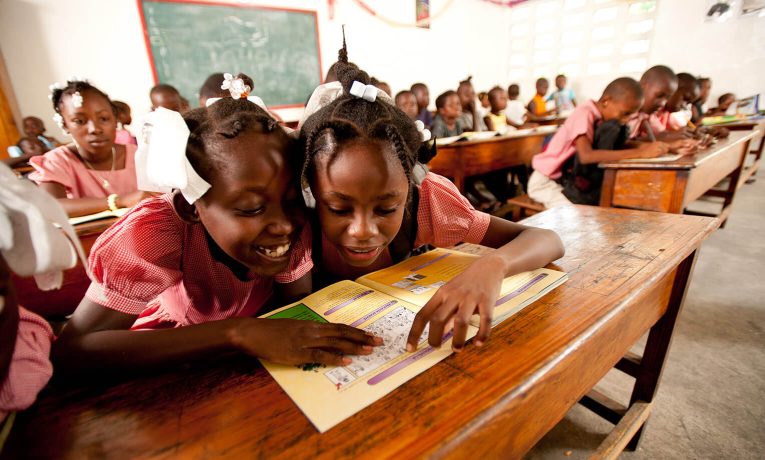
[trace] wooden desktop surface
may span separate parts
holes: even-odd
[[[759,142],[750,151],[753,157],[751,164],[746,166],[742,174],[741,180],[745,181],[755,175],[758,170],[762,154],[765,147],[765,117],[760,117],[759,119],[753,120],[738,121],[734,122],[716,125],[717,126],[724,127],[732,131],[753,131],[759,134]]]
[[[681,213],[689,204],[710,191],[714,186],[727,177],[731,179],[729,189],[712,193],[725,199],[719,216],[724,221],[727,217],[741,178],[744,161],[751,141],[756,133],[749,131],[738,131],[707,149],[691,156],[686,156],[671,162],[634,162],[620,161],[599,164],[605,169],[600,206],[618,207],[675,213]]]
[[[460,141],[444,146],[439,146],[437,155],[428,164],[428,168],[435,173],[453,179],[456,187],[464,194],[465,178],[511,167],[521,165],[530,165],[532,157],[541,152],[544,138],[555,133],[544,131],[516,137],[502,136],[479,140]]]
[[[655,324],[661,327],[662,347],[666,351],[690,274],[695,254],[704,239],[718,227],[719,220],[701,217],[582,206],[551,209],[528,219],[526,223],[558,231],[567,249],[566,256],[551,266],[569,272],[571,280],[494,329],[491,338],[481,350],[470,345],[324,434],[320,434],[255,359],[243,358],[140,378],[111,386],[87,386],[85,376],[79,389],[47,388],[33,407],[18,415],[2,457],[75,458],[408,458],[429,456],[435,458],[518,458],[525,453],[622,358],[638,339]],[[651,344],[634,399],[651,404],[665,358]]]

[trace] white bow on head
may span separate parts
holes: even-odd
[[[328,105],[343,94],[342,84],[338,81],[319,85],[313,92],[305,108],[302,116],[298,124],[298,130],[302,127],[304,123],[309,117],[322,108]],[[350,90],[350,94],[355,97],[359,97],[370,102],[373,102],[378,99],[395,106],[394,102],[388,94],[373,85],[366,85],[355,80]]]
[[[180,190],[185,199],[191,204],[203,196],[211,186],[193,168],[186,155],[186,147],[190,133],[187,126],[180,113],[160,107],[146,116],[140,137],[139,147],[136,153],[135,159],[138,188],[145,191],[166,193],[174,189]]]

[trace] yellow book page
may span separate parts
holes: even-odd
[[[416,305],[423,306],[435,293],[437,289],[469,267],[479,256],[446,249],[439,248],[414,257],[410,258],[390,267],[371,273],[357,279],[359,283]]]
[[[130,208],[118,208],[116,211],[106,210],[98,213],[86,215],[78,217],[73,217],[69,218],[69,223],[72,225],[77,225],[83,223],[94,221],[107,218],[116,217],[120,217],[129,211]]]
[[[439,248],[409,259],[388,268],[371,273],[360,278],[357,281],[376,290],[423,307],[441,286],[462,272],[481,256],[475,254]],[[500,296],[496,302],[492,324],[495,325],[532,302],[566,280],[567,276],[562,272],[542,268],[532,271],[521,273],[504,279],[500,291]],[[479,315],[474,315],[470,322],[477,327],[480,323]]]
[[[351,281],[342,281],[311,295],[299,302],[279,309],[264,316],[270,318],[289,318],[348,324],[375,333],[383,338],[384,345],[377,347],[372,355],[352,357],[351,364],[337,367],[312,364],[297,366],[280,365],[261,360],[264,366],[320,432],[324,432],[386,395],[410,379],[423,372],[451,354],[451,333],[445,335],[442,347],[435,349],[426,344],[428,329],[421,335],[419,348],[410,354],[405,351],[405,342],[419,306],[392,297]],[[478,330],[471,327],[468,332],[468,338],[472,338]]]

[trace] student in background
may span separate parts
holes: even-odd
[[[484,109],[485,113],[486,112],[490,109],[490,105],[488,97],[488,92],[483,91],[478,93],[477,97],[480,103],[480,107]]]
[[[182,108],[183,102],[180,94],[176,88],[168,84],[159,83],[150,90],[150,98],[152,106],[152,110],[161,107],[178,112],[183,112]]]
[[[555,110],[546,110],[546,101],[545,97],[549,88],[549,81],[545,78],[539,78],[536,82],[536,93],[528,105],[528,110],[534,117],[544,117],[555,113]]]
[[[136,178],[135,159],[136,146],[115,144],[117,121],[114,106],[107,95],[86,81],[68,81],[65,85],[59,84],[54,87],[51,97],[56,118],[61,128],[73,138],[73,143],[60,147],[29,160],[35,171],[28,177],[56,198],[71,217],[80,216],[123,207],[131,207],[149,195],[138,190]]]
[[[509,123],[514,127],[519,128],[526,123],[528,114],[526,106],[519,100],[520,89],[518,84],[510,84],[507,91],[508,98],[505,110],[505,114]]]
[[[522,125],[514,125],[508,118],[505,113],[505,110],[507,106],[507,96],[504,90],[498,86],[493,88],[489,92],[489,98],[491,110],[486,116],[484,120],[487,126],[488,130],[503,133],[507,130],[509,126],[513,128],[518,128]]]
[[[559,113],[572,110],[576,107],[576,103],[574,91],[570,88],[566,88],[567,82],[567,77],[562,74],[558,74],[555,79],[556,90],[548,96],[547,101],[554,101],[557,112]]]
[[[261,319],[254,317],[274,295],[274,305],[307,295],[311,289],[310,231],[306,227],[299,185],[293,175],[296,143],[263,108],[244,98],[227,97],[183,115],[162,110],[148,116],[153,127],[147,149],[147,158],[169,156],[186,166],[175,174],[188,174],[188,178],[178,177],[171,186],[180,190],[144,201],[102,234],[91,250],[89,263],[94,279],[84,298],[55,343],[52,355],[57,371],[74,377],[85,371],[95,374],[114,372],[130,373],[150,369],[162,369],[234,351],[284,364],[314,362],[339,366],[351,363],[347,355],[369,354],[382,340],[350,326],[289,319]],[[151,141],[162,135],[163,145],[153,150]],[[185,124],[191,134],[182,132]]]
[[[16,145],[8,147],[9,158],[0,160],[9,167],[14,167],[26,163],[30,158],[44,154],[48,149],[38,137],[22,137]]]
[[[449,90],[436,97],[436,103],[437,113],[433,121],[431,129],[432,135],[439,138],[461,135],[466,130],[459,119],[461,114],[461,106],[460,99],[457,93],[453,90]]]
[[[418,115],[417,119],[423,122],[426,128],[430,128],[433,123],[433,116],[428,109],[429,103],[430,103],[428,87],[423,83],[414,83],[410,89],[417,99],[418,107]]]
[[[476,95],[471,80],[473,76],[469,76],[467,79],[460,82],[458,88],[457,93],[460,100],[462,113],[459,118],[461,124],[466,131],[486,131],[487,128],[482,116],[479,115],[478,104],[476,104]]]
[[[132,123],[132,117],[129,105],[121,101],[112,101],[116,111],[117,122],[118,120],[117,131],[115,137],[115,143],[123,145],[130,144],[137,145],[137,140],[125,127]]]
[[[336,71],[345,91],[316,112],[306,114],[309,118],[302,124],[301,137],[306,144],[303,176],[316,200],[316,211],[321,233],[314,258],[329,275],[343,279],[352,278],[386,267],[410,254],[413,249],[426,244],[444,247],[460,241],[479,243],[498,249],[481,259],[441,288],[416,316],[407,341],[407,351],[414,351],[425,326],[430,323],[429,344],[439,346],[444,333],[454,324],[453,347],[457,352],[463,349],[469,318],[476,312],[480,314],[481,326],[474,343],[480,347],[489,337],[492,309],[504,277],[545,265],[563,254],[562,243],[554,232],[524,226],[476,211],[448,179],[429,173],[420,176],[417,162],[426,163],[432,154],[423,142],[430,137],[379,92],[374,102],[353,96],[348,92],[354,82],[369,83],[369,74],[348,63],[344,48]],[[458,96],[452,91],[441,96],[452,99],[456,111],[460,108]],[[321,100],[324,96],[320,87],[311,99]]]
[[[700,87],[699,97],[692,103],[692,116],[691,121],[696,125],[700,125],[702,119],[707,111],[707,103],[711,90],[711,79],[706,77],[699,77],[698,80]]]
[[[384,92],[390,96],[392,96],[392,92],[390,86],[385,82],[376,79],[376,78],[372,77],[371,82],[372,80],[372,85],[384,91]]]
[[[692,104],[700,95],[700,84],[694,76],[688,73],[677,73],[678,88],[668,100],[665,106],[664,110],[660,110],[657,116],[664,121],[666,130],[677,131],[681,131],[687,126],[692,117]]]
[[[579,180],[577,196],[586,196],[590,200],[585,204],[596,204],[602,181],[602,174],[598,177],[573,177],[575,172],[563,167],[570,158],[575,157],[575,161],[582,165],[594,165],[597,171],[597,163],[605,161],[613,161],[625,158],[651,158],[663,155],[668,151],[668,145],[661,142],[621,144],[625,148],[593,149],[597,125],[615,121],[621,127],[642,105],[642,89],[636,80],[624,77],[615,80],[608,85],[598,101],[590,100],[580,105],[567,119],[551,140],[544,152],[534,156],[532,163],[534,170],[528,182],[528,193],[531,198],[543,204],[548,208],[570,204],[573,196],[565,194],[564,183]],[[624,140],[628,137],[625,129]]]
[[[395,102],[396,106],[406,114],[411,120],[416,120],[418,116],[418,107],[417,100],[413,93],[409,90],[403,90],[396,94],[395,98]]]
[[[51,150],[61,145],[59,141],[51,136],[47,136],[44,134],[46,130],[44,124],[40,118],[32,116],[28,116],[23,119],[23,130],[26,137],[31,138],[36,138],[45,145],[45,151]]]
[[[209,75],[199,90],[199,107],[205,107],[207,99],[217,97],[225,97],[229,95],[228,91],[221,89],[222,82],[224,81],[224,73],[214,73]]]
[[[664,109],[669,98],[678,90],[678,78],[668,66],[658,65],[650,68],[641,76],[640,83],[644,99],[640,110],[631,117],[628,123],[630,139],[645,141],[666,140],[670,147],[670,152],[685,154],[691,153],[698,148],[698,142],[691,139],[678,138],[676,134],[668,133],[666,119],[659,116],[659,112]]]
[[[729,109],[733,104],[736,100],[735,94],[731,93],[725,93],[718,98],[718,106],[709,110],[706,115],[709,116],[717,116],[726,115]]]

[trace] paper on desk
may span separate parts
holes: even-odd
[[[666,155],[654,158],[645,158],[627,159],[621,160],[622,162],[643,163],[665,162],[669,162],[676,161],[684,155],[682,154],[673,154],[671,155]]]
[[[106,210],[98,213],[82,216],[69,218],[70,225],[76,225],[88,222],[109,218],[116,217],[120,217],[129,211],[129,208],[120,208],[114,211]]]

